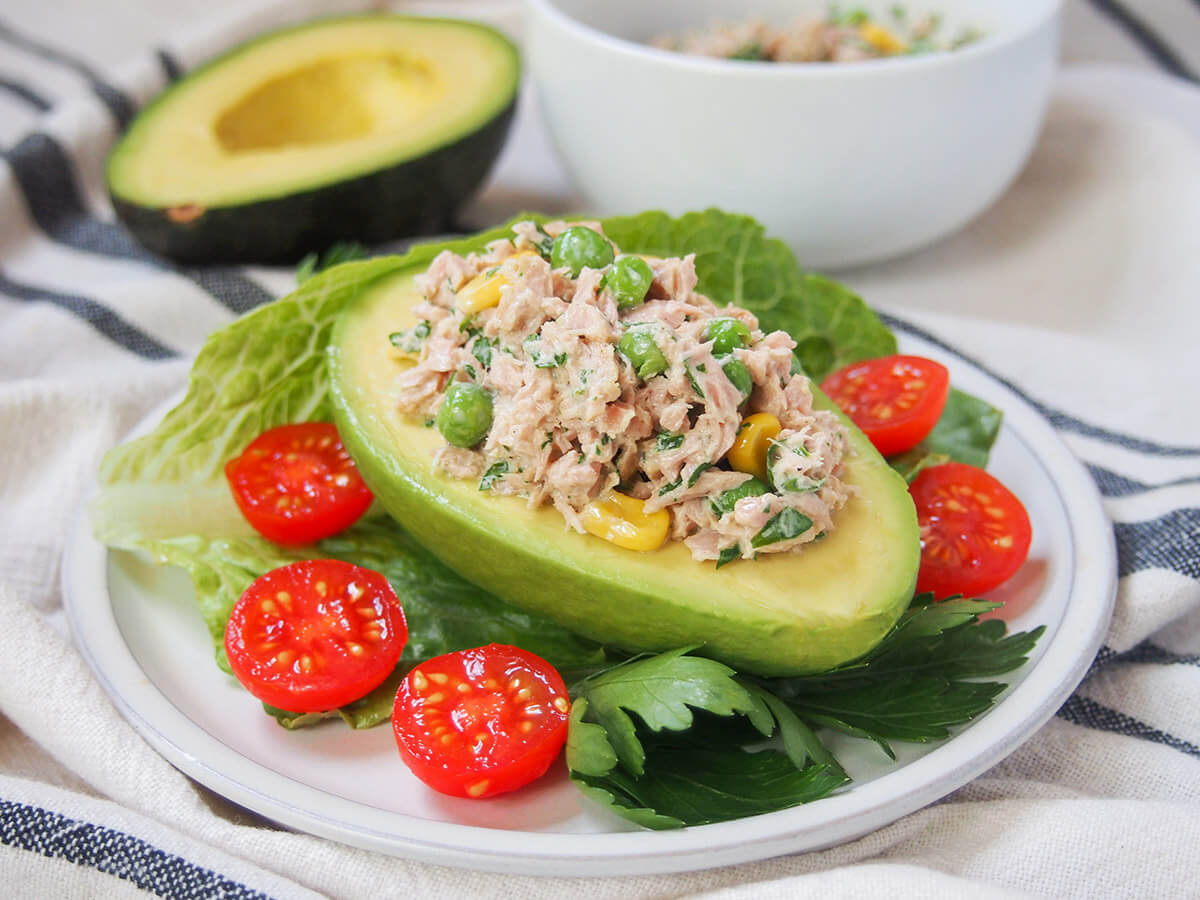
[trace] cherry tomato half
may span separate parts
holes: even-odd
[[[377,572],[335,559],[303,560],[270,571],[253,582],[234,606],[225,630],[225,646],[234,675],[252,695],[276,708],[298,713],[327,711],[361,698],[384,681],[396,665],[408,637],[406,618],[396,594],[385,578]]]
[[[1033,529],[1024,506],[1004,485],[984,470],[964,463],[950,462],[922,470],[909,487],[917,512],[922,540],[922,551],[917,583],[917,592],[932,591],[938,599],[960,593],[969,597],[978,596],[997,587],[1013,575],[1027,559]]]
[[[268,430],[255,439],[240,456],[228,462],[225,471],[236,502],[249,523],[267,538],[281,544],[302,545],[333,535],[349,527],[366,512],[373,498],[346,450],[333,424],[313,422],[281,426]]]
[[[540,657],[512,645],[490,644],[437,657],[415,667],[401,683],[395,699],[392,721],[401,757],[418,778],[433,789],[454,796],[480,798],[515,790],[543,775],[566,741],[570,705],[562,678],[552,666]]]
[[[869,438],[881,455],[890,456],[911,449],[931,431],[940,417],[949,394],[949,374],[945,367],[935,361],[915,356],[893,355],[853,363],[827,376],[820,387]]]

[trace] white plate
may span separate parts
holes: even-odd
[[[1020,397],[974,366],[918,338],[902,336],[902,349],[941,359],[950,368],[955,385],[1004,409],[1005,423],[988,468],[1023,499],[1034,525],[1030,562],[992,598],[1005,600],[1014,629],[1048,626],[1028,665],[1011,676],[1011,685],[992,710],[939,745],[896,745],[901,759],[891,765],[870,742],[834,738],[833,748],[855,781],[848,790],[806,806],[731,822],[664,832],[643,832],[583,799],[568,782],[562,762],[538,783],[517,793],[482,802],[443,797],[419,784],[399,760],[388,726],[356,733],[336,722],[292,733],[278,727],[254,700],[213,664],[210,638],[193,603],[190,582],[181,570],[155,567],[134,554],[110,551],[92,539],[82,515],[72,536],[64,569],[65,605],[76,639],[106,692],[142,736],[180,770],[224,796],[287,827],[397,856],[495,871],[563,875],[637,874],[699,869],[826,847],[866,834],[946,795],[1000,761],[1051,717],[1083,677],[1105,633],[1115,594],[1116,566],[1113,534],[1092,480],[1046,422]]]

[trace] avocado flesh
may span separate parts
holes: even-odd
[[[204,65],[160,95],[140,113],[109,156],[105,179],[119,217],[149,248],[184,261],[285,260],[340,240],[357,239],[372,243],[401,236],[444,230],[461,204],[482,181],[501,148],[514,112],[520,71],[516,47],[496,31],[472,22],[394,16],[358,16],[323,20],[269,34]]]
[[[422,298],[412,280],[418,270],[406,269],[369,287],[339,319],[329,351],[336,421],[343,440],[380,502],[415,538],[462,575],[518,606],[543,614],[594,640],[633,651],[659,651],[698,643],[700,651],[743,671],[766,675],[791,675],[822,671],[864,654],[888,632],[912,598],[920,552],[916,515],[905,484],[853,426],[849,426],[852,449],[844,477],[857,495],[835,515],[835,530],[798,553],[769,554],[716,569],[712,562],[696,562],[682,543],[673,542],[650,554],[623,550],[599,538],[567,531],[560,513],[549,507],[530,510],[523,499],[482,493],[475,481],[449,478],[434,470],[432,453],[442,442],[439,432],[398,414],[389,398],[399,364],[389,355],[387,334],[416,324],[410,308]]]

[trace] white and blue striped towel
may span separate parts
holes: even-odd
[[[844,274],[902,332],[916,332],[979,364],[1028,398],[1087,465],[1113,519],[1120,574],[1116,616],[1088,677],[1047,726],[993,770],[942,801],[862,839],[830,850],[705,872],[623,879],[540,879],[454,870],[387,857],[276,828],[191,782],[153,752],[114,711],[67,635],[58,584],[65,539],[103,451],[184,381],[189,360],[209,331],[292,287],[288,271],[240,267],[180,267],[147,253],[114,220],[103,191],[101,162],[115,135],[150,94],[221,47],[266,27],[359,3],[274,2],[147,50],[118,73],[102,70],[86,41],[58,41],[43,7],[21,0],[0,12],[0,426],[4,437],[0,492],[0,861],[7,896],[121,896],[145,890],[165,897],[560,896],[930,896],[1179,897],[1200,895],[1200,428],[1200,86],[1200,4],[1193,0],[1068,0],[1064,62],[1044,135],[1025,174],[999,204],[961,234],[907,259]],[[505,199],[563,205],[563,183],[528,113],[469,225],[510,212]],[[422,3],[421,7],[511,19],[511,4]],[[168,35],[177,22],[153,0],[138,0]],[[73,2],[73,13],[96,16],[89,3]],[[109,32],[95,22],[97,47]]]

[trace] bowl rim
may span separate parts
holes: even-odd
[[[810,62],[776,62],[765,65],[762,61],[713,58],[658,48],[623,38],[585,24],[562,11],[555,0],[525,0],[529,8],[561,29],[574,34],[576,38],[599,46],[618,55],[658,63],[670,69],[699,72],[727,77],[758,79],[860,78],[900,71],[917,71],[944,66],[995,54],[1060,20],[1064,0],[1041,0],[1043,8],[1032,13],[1026,21],[1015,27],[996,34],[985,34],[978,40],[951,52],[934,52],[910,56],[898,56],[836,63]]]

